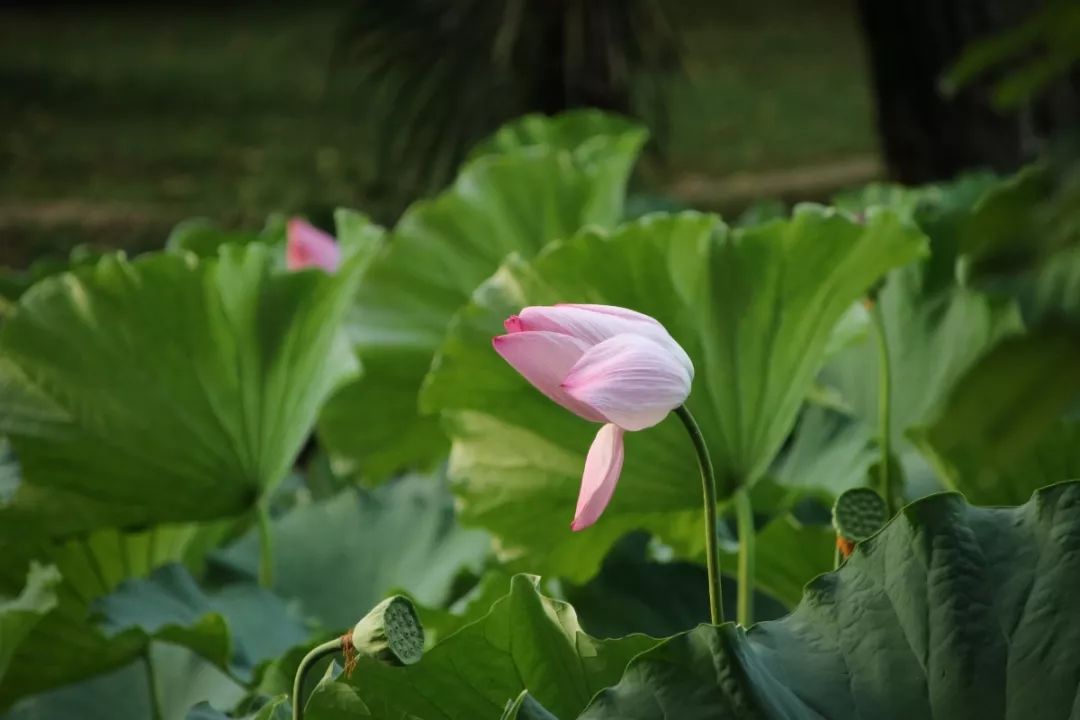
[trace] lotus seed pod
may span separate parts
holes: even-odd
[[[393,596],[381,602],[355,625],[352,635],[352,643],[358,654],[372,657],[382,662],[393,665],[410,665],[420,661],[424,646],[424,631],[416,610],[411,601],[403,596]]]
[[[887,521],[887,511],[885,503],[878,493],[869,488],[861,487],[847,490],[838,497],[833,508],[833,524],[839,537],[851,543],[861,542],[881,529]]]

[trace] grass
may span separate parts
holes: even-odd
[[[258,226],[269,212],[300,212],[321,217],[338,204],[359,207],[378,217],[388,214],[365,150],[373,145],[363,123],[363,103],[327,80],[333,33],[349,2],[323,0],[304,4],[237,3],[194,7],[140,5],[94,8],[4,9],[0,20],[0,186],[0,264],[24,265],[33,257],[86,242],[137,249],[160,246],[169,227],[186,216],[207,216],[233,226]],[[662,185],[687,173],[721,177],[734,173],[784,168],[875,152],[869,96],[850,1],[820,0],[808,7],[790,0],[731,0],[721,10],[697,0],[679,5],[687,50],[686,77],[670,80],[671,127],[668,166],[651,182]]]

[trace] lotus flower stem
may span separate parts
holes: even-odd
[[[148,646],[143,655],[143,661],[146,673],[147,683],[152,715],[151,716],[152,720],[163,720],[163,716],[160,703],[160,697],[157,680],[152,660],[150,656],[150,649]]]
[[[264,501],[259,500],[256,510],[256,522],[258,530],[259,544],[260,549],[259,556],[258,580],[261,587],[268,588],[273,587],[274,563],[273,540],[269,508]]]
[[[717,532],[717,517],[716,513],[717,495],[715,473],[706,443],[698,425],[686,405],[680,405],[674,411],[683,423],[694,445],[701,474],[704,506],[708,579],[709,585],[710,616],[712,625],[720,625],[724,620],[723,603]]]
[[[756,556],[754,516],[749,489],[744,486],[736,491],[733,497],[739,541],[738,568],[737,622],[745,627],[749,627],[753,623],[754,607],[755,561]]]
[[[871,312],[877,343],[878,365],[878,414],[879,446],[881,455],[879,472],[881,493],[885,500],[888,517],[892,517],[896,511],[895,495],[892,475],[890,471],[891,445],[891,375],[888,342],[883,316],[879,302],[874,302]]]
[[[292,720],[302,720],[304,705],[302,697],[304,680],[308,671],[319,661],[342,650],[343,638],[339,637],[318,645],[306,654],[299,664],[294,680],[292,698]]]

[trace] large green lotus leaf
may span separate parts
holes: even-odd
[[[1080,321],[1080,246],[1059,251],[1020,282],[1016,289],[1026,320],[1033,325],[1075,324]]]
[[[236,704],[244,695],[244,690],[219,670],[184,648],[154,643],[143,657],[122,667],[91,678],[24,699],[0,717],[5,720],[148,720],[157,716],[164,720],[182,720],[200,716],[189,714],[189,709],[197,703],[226,707]],[[277,720],[288,714],[273,716],[267,713],[247,716],[249,720]],[[148,681],[152,676],[157,697],[156,708],[161,715],[155,716],[151,696],[151,687]]]
[[[789,616],[744,630],[733,625],[705,626],[667,641],[633,660],[619,684],[601,693],[580,718],[584,720],[660,720],[664,718],[890,719],[939,718],[982,720],[994,718],[1075,718],[1077,686],[1080,681],[1080,625],[1076,621],[1076,598],[1080,588],[1080,482],[1046,487],[1020,508],[969,507],[958,494],[938,494],[909,505],[879,534],[862,543],[839,571],[823,575],[809,585],[801,605]]]
[[[642,128],[626,118],[594,109],[582,109],[565,112],[553,117],[540,114],[529,114],[508,123],[495,132],[491,137],[477,145],[469,155],[470,160],[487,155],[508,153],[524,147],[541,146],[570,150],[576,150],[592,142],[602,145],[607,143],[611,137],[640,135],[644,140],[644,132]]]
[[[429,646],[451,634],[468,624],[486,615],[494,603],[504,596],[512,578],[512,574],[499,567],[493,567],[487,569],[470,589],[445,607],[418,604],[416,608],[419,614],[425,633],[425,641]]]
[[[204,701],[190,709],[184,720],[287,720],[290,716],[290,706],[287,697],[283,695],[272,698],[256,711],[242,716],[234,715],[228,715],[214,708],[210,703]],[[312,720],[318,720],[312,715],[305,715]]]
[[[275,216],[270,218],[265,227],[259,232],[221,228],[216,222],[203,218],[195,218],[184,220],[174,227],[166,240],[165,248],[170,251],[182,253],[191,253],[204,258],[215,258],[224,245],[245,245],[253,243],[261,243],[269,245],[279,244],[285,241],[285,224],[280,217]]]
[[[516,699],[509,701],[500,720],[559,720],[542,706],[527,690],[523,690]]]
[[[431,464],[445,455],[446,441],[434,418],[417,415],[417,395],[423,377],[454,313],[511,252],[531,256],[550,241],[568,237],[587,224],[610,228],[620,219],[627,178],[645,137],[641,128],[617,121],[584,124],[589,133],[569,129],[579,126],[571,119],[529,120],[528,128],[554,123],[552,133],[572,145],[531,144],[480,157],[466,164],[452,186],[434,199],[421,201],[409,208],[397,224],[385,252],[375,261],[354,299],[349,324],[354,344],[365,364],[365,376],[341,389],[328,404],[319,422],[320,439],[333,453],[339,470],[359,469],[368,480],[378,480],[404,467]]]
[[[846,490],[865,483],[868,469],[879,456],[873,445],[872,432],[865,423],[839,412],[815,405],[807,405],[800,415],[789,446],[769,473],[781,487],[788,489],[793,496],[816,495],[830,502]]]
[[[100,624],[107,637],[111,637],[136,629],[151,637],[187,647],[245,682],[250,681],[258,664],[273,659],[308,640],[310,635],[303,618],[274,593],[251,583],[232,584],[209,592],[201,589],[183,565],[173,563],[157,569],[146,578],[127,580],[110,594],[95,601],[92,606],[93,615],[100,617]]]
[[[914,429],[911,433],[950,488],[963,492],[970,501],[982,504],[1016,504],[1042,485],[1080,475],[1080,456],[1077,449],[1077,424],[1061,422],[1064,415],[1080,395],[1080,334],[1072,330],[1045,330],[1006,340],[979,361],[954,387],[943,409],[927,427]]]
[[[281,251],[253,244],[223,247],[217,259],[199,259],[189,254],[160,253],[130,261],[110,255],[94,266],[43,280],[23,297],[0,331],[0,431],[7,435],[22,465],[23,486],[63,493],[72,513],[52,515],[65,531],[109,525],[212,518],[242,512],[284,476],[311,429],[319,407],[334,387],[355,370],[355,362],[337,329],[371,248],[353,252],[334,276],[315,270],[289,274],[279,269]]]
[[[885,206],[912,220],[931,238],[932,255],[923,262],[921,283],[924,294],[931,294],[954,285],[957,277],[957,261],[968,234],[973,212],[985,196],[1000,186],[1002,179],[988,172],[971,172],[947,182],[911,187],[892,184],[871,184],[851,192],[844,193],[835,200],[836,206],[853,212],[862,213],[875,206]]]
[[[466,568],[478,569],[489,551],[490,539],[484,532],[463,529],[456,524],[449,491],[441,478],[415,475],[402,478],[372,490],[351,488],[327,500],[301,505],[273,522],[274,588],[282,597],[301,600],[304,612],[318,619],[326,629],[337,630],[351,626],[391,590],[404,589],[425,605],[443,602],[457,573]],[[253,532],[215,556],[215,561],[254,577],[258,567],[258,538]]]
[[[58,570],[53,566],[43,566],[33,562],[26,576],[26,584],[17,596],[8,598],[0,597],[0,681],[2,681],[13,655],[20,644],[30,633],[36,624],[57,605],[55,589],[61,578]]]
[[[335,677],[324,677],[317,686],[317,691],[313,691],[305,705],[304,716],[305,720],[335,720],[335,718],[347,718],[352,719],[372,716],[369,708],[364,704],[357,689],[343,682],[337,682],[340,673],[335,665],[328,669]]]
[[[502,333],[502,321],[525,306],[569,302],[607,303],[636,309],[658,318],[691,355],[697,371],[689,404],[709,442],[724,496],[740,481],[755,481],[772,461],[791,426],[822,359],[834,325],[864,291],[888,269],[916,258],[924,246],[923,236],[888,213],[872,213],[865,226],[823,208],[805,206],[789,220],[732,231],[714,217],[692,213],[647,217],[611,232],[587,231],[544,252],[532,262],[514,258],[502,267],[459,314],[430,373],[422,400],[428,409],[442,411],[454,441],[450,465],[465,520],[493,531],[507,560],[524,555],[521,567],[582,581],[592,576],[611,543],[631,530],[647,528],[684,553],[699,551],[701,529],[700,482],[690,440],[675,418],[626,438],[626,463],[615,498],[597,525],[582,534],[568,531],[586,453],[597,428],[561,408],[532,388],[490,348],[491,337]]]
[[[596,637],[619,637],[633,633],[644,633],[652,636],[663,637],[687,630],[709,619],[708,580],[704,565],[683,561],[662,561],[649,557],[647,534],[633,533],[620,540],[604,560],[600,572],[586,584],[578,585],[562,582],[563,596],[575,609],[585,630]],[[736,563],[730,558],[721,567],[725,572],[722,587],[725,607],[734,608],[737,602]],[[774,618],[786,613],[786,607],[771,596],[758,591],[755,600],[755,617]],[[772,548],[763,544],[762,556],[773,553]],[[781,549],[789,553],[793,549],[789,543]],[[763,579],[761,573],[763,563],[759,562],[759,581]],[[823,548],[830,548],[827,539]]]
[[[789,514],[782,514],[773,518],[762,528],[757,531],[757,546],[755,572],[755,585],[760,597],[764,592],[773,604],[764,606],[764,612],[755,611],[755,618],[777,617],[779,613],[774,610],[777,601],[790,609],[797,604],[807,583],[819,574],[832,568],[834,563],[835,535],[831,527],[801,523]],[[721,566],[733,573],[737,567],[737,547],[730,547],[722,552]],[[734,607],[733,602],[726,601],[726,607]]]
[[[105,673],[96,677],[24,699],[0,716],[4,720],[67,720],[77,718],[81,720],[145,720],[153,717],[147,682],[147,671],[143,662],[139,661]]]
[[[1063,248],[1076,245],[1080,240],[1080,171],[1075,163],[1056,163],[1052,161],[1027,167],[993,187],[977,203],[961,228],[960,248],[971,257],[973,275],[1011,274],[1044,260]]]
[[[391,667],[363,657],[348,680],[375,718],[417,717],[427,720],[459,718],[499,720],[505,706],[525,689],[557,717],[575,717],[599,690],[616,682],[632,657],[656,644],[657,640],[640,634],[613,640],[597,640],[582,632],[572,606],[542,596],[536,589],[534,580],[526,576],[515,576],[508,595],[497,601],[486,616],[462,629],[431,648],[415,666]],[[328,717],[328,720],[346,720],[347,713]]]
[[[954,285],[943,291],[925,293],[923,268],[911,266],[892,272],[878,297],[888,340],[891,377],[890,424],[893,442],[902,442],[906,429],[926,421],[938,407],[952,385],[984,353],[1006,335],[1020,331],[1021,326],[1019,312],[1013,302],[994,298],[974,290]],[[875,426],[878,409],[878,371],[876,343],[872,336],[838,354],[822,371],[822,382],[838,391],[844,402],[855,415]]]
[[[890,432],[893,451],[907,480],[907,497],[917,497],[941,489],[940,480],[907,439],[907,430],[930,421],[940,407],[954,383],[984,354],[1004,338],[1021,330],[1020,313],[1012,299],[992,296],[950,281],[935,280],[933,265],[905,267],[892,272],[877,298],[887,337],[890,366]],[[879,416],[878,353],[876,339],[871,332],[865,339],[832,357],[819,376],[830,402],[860,420],[876,436]]]
[[[0,437],[0,508],[9,502],[14,495],[21,482],[21,474],[17,461],[10,450],[10,445],[5,438]]]
[[[45,278],[76,268],[92,264],[99,260],[103,253],[94,247],[85,245],[76,245],[69,253],[67,257],[46,257],[35,260],[26,270],[17,270],[0,266],[0,320],[15,308],[19,298],[36,283]]]
[[[77,540],[57,541],[35,535],[33,525],[25,525],[17,519],[0,526],[0,593],[17,592],[22,586],[27,568],[35,561],[55,565],[63,581],[55,587],[56,605],[35,624],[23,642],[16,647],[8,671],[0,683],[0,710],[21,697],[37,693],[119,667],[131,661],[145,648],[145,639],[139,633],[125,633],[109,639],[90,620],[90,607],[94,600],[111,592],[128,578],[147,576],[154,567],[173,561],[194,562],[207,543],[221,535],[221,526],[161,525],[146,531],[124,532],[104,528]]]

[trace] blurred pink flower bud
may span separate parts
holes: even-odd
[[[287,236],[286,265],[288,270],[295,271],[311,267],[318,267],[330,273],[336,271],[340,261],[340,251],[333,237],[299,218],[291,218],[287,224]]]

